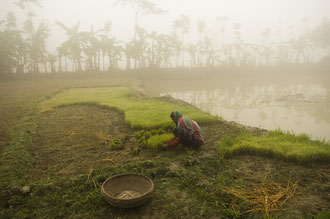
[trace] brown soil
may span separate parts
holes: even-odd
[[[111,109],[106,109],[95,106],[83,105],[75,105],[71,106],[61,107],[49,112],[41,114],[39,120],[38,131],[34,139],[33,147],[31,147],[31,154],[36,158],[36,169],[41,171],[41,175],[55,176],[69,174],[87,173],[94,168],[106,165],[112,165],[126,160],[132,158],[129,153],[136,144],[133,136],[134,132],[130,129],[126,127],[123,114]],[[123,150],[117,151],[110,151],[109,146],[113,139],[121,136],[122,142],[125,146]]]

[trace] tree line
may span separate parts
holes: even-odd
[[[55,53],[48,52],[46,48],[46,42],[50,34],[49,26],[42,22],[35,24],[32,6],[39,6],[41,0],[18,0],[13,2],[27,14],[22,30],[18,28],[15,14],[9,11],[6,18],[0,21],[0,74],[9,74],[14,73],[18,74],[29,73],[81,71],[111,71],[121,68],[129,69],[194,67],[215,67],[225,65],[235,66],[250,65],[268,65],[288,63],[311,63],[313,59],[313,50],[320,48],[327,48],[330,44],[330,19],[324,19],[320,25],[298,36],[284,42],[272,42],[268,40],[273,31],[269,27],[261,33],[261,43],[246,43],[241,36],[241,24],[235,23],[229,31],[226,27],[228,17],[220,16],[215,19],[219,25],[215,42],[205,32],[206,24],[200,19],[197,24],[198,40],[194,42],[187,42],[187,37],[191,28],[191,18],[181,14],[172,24],[172,32],[168,34],[160,34],[155,31],[147,32],[139,22],[140,18],[151,14],[159,15],[168,13],[149,0],[118,0],[115,5],[131,8],[134,15],[134,36],[130,41],[124,42],[116,38],[111,32],[112,22],[107,20],[102,28],[96,30],[92,25],[89,31],[80,31],[80,21],[70,27],[60,21],[56,21],[56,25],[66,33],[67,39],[59,44]],[[225,43],[224,39],[230,32],[234,38],[231,43]]]

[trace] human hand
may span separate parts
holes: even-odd
[[[168,148],[167,144],[163,144],[160,148],[162,150],[167,150]]]

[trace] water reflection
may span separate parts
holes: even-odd
[[[218,115],[227,120],[231,121],[233,120],[242,124],[269,129],[274,129],[279,128],[297,133],[307,133],[311,135],[315,138],[330,140],[330,101],[329,89],[314,84],[308,85],[285,85],[243,86],[238,86],[231,88],[221,88],[162,93],[160,95],[169,95],[175,98],[183,100],[201,109],[214,115]]]

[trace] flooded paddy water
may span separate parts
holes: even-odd
[[[145,86],[155,95],[164,96],[168,95],[189,103],[204,111],[213,115],[217,115],[228,121],[234,121],[244,125],[262,128],[269,130],[280,129],[286,131],[290,131],[296,134],[306,133],[314,139],[318,139],[330,141],[330,91],[327,76],[316,74],[306,74],[296,75],[292,73],[292,75],[284,75],[284,74],[268,76],[259,74],[245,75],[225,74],[220,76],[210,75],[205,75],[205,77],[195,77],[194,75],[178,77],[177,81],[163,79],[161,83],[157,85],[157,82],[151,82]]]
[[[210,89],[167,92],[161,93],[160,96],[168,95],[187,102],[213,115],[217,115],[228,121],[234,121],[245,125],[263,128],[271,130],[278,128],[296,133],[306,133],[312,135],[313,138],[317,138],[330,140],[330,123],[329,112],[330,106],[329,101],[329,89],[313,84],[309,85],[301,85],[279,86],[275,85],[263,86],[241,87],[237,86],[229,89],[221,88]]]

